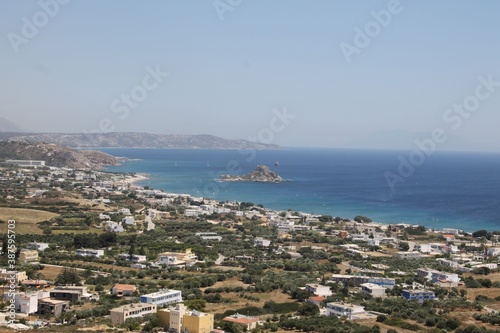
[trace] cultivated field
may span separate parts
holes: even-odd
[[[34,234],[41,234],[42,230],[38,226],[36,223],[46,220],[49,220],[59,215],[54,213],[39,210],[20,208],[16,208],[0,207],[0,220],[4,221],[5,223],[0,224],[0,232],[4,233],[7,229],[7,220],[16,220],[15,228],[15,232],[21,234],[25,234],[29,233]]]

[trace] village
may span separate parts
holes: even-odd
[[[328,332],[379,332],[440,331],[471,332],[480,325],[482,333],[493,329],[500,323],[500,286],[498,233],[481,230],[471,233],[456,229],[430,230],[420,225],[378,223],[365,216],[349,218],[310,214],[289,209],[285,211],[271,210],[257,203],[217,200],[167,192],[135,184],[145,178],[141,175],[45,166],[44,161],[10,160],[0,167],[0,219],[3,226],[2,266],[0,273],[4,294],[0,316],[0,324],[12,330],[26,330],[49,327],[61,330],[77,326],[90,327],[94,331],[130,330],[205,333],[294,330]],[[8,262],[15,252],[15,266]]]

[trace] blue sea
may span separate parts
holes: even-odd
[[[418,224],[437,229],[445,227],[474,231],[479,229],[500,230],[500,154],[490,153],[437,152],[418,161],[412,172],[400,166],[401,160],[408,161],[411,152],[376,150],[308,149],[295,149],[264,151],[163,149],[127,149],[104,148],[100,150],[116,156],[122,156],[133,159],[118,166],[108,168],[109,171],[143,173],[148,175],[148,179],[138,184],[166,191],[214,198],[220,200],[234,200],[252,202],[274,209],[298,211],[351,218],[357,215],[363,215],[382,223],[403,223]],[[288,182],[278,183],[250,183],[218,182],[221,174],[241,174],[253,171],[258,164],[266,164]],[[386,176],[389,172],[392,176],[393,187],[389,186]]]

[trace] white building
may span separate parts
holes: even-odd
[[[185,217],[197,217],[200,213],[201,212],[197,209],[187,208],[189,209],[185,209],[184,214]]]
[[[122,223],[125,223],[127,225],[133,225],[131,226],[135,225],[135,218],[133,216],[129,215],[130,216],[126,216],[122,219]]]
[[[158,306],[173,304],[182,302],[182,298],[181,291],[177,290],[162,289],[157,292],[152,293],[143,295],[140,296],[140,303],[149,303]]]
[[[146,315],[156,313],[157,306],[153,304],[141,303],[132,303],[134,304],[129,304],[114,308],[110,310],[110,315],[111,321],[113,325],[119,325],[123,323],[130,318],[135,318],[142,317]]]
[[[40,299],[49,297],[50,293],[47,291],[41,291],[29,293],[19,292],[15,294],[14,299],[15,303],[15,308],[16,312],[27,314],[32,314],[38,312],[38,300]]]
[[[364,283],[360,285],[361,289],[362,292],[370,295],[375,298],[380,297],[385,297],[386,295],[386,288],[372,283]]]
[[[43,251],[49,247],[49,243],[43,243],[33,242],[29,242],[26,246],[26,248],[39,251]]]
[[[118,210],[119,215],[120,214],[127,215],[131,215],[131,212],[129,208],[122,208]]]
[[[105,229],[109,231],[114,232],[120,233],[125,231],[125,230],[120,222],[108,221],[107,221],[102,224]]]
[[[211,240],[220,241],[222,240],[222,237],[217,234],[218,233],[212,232],[198,232],[194,235],[200,237],[202,240],[211,241]]]
[[[346,317],[349,319],[356,319],[357,316],[365,314],[365,310],[362,306],[354,305],[349,303],[345,303],[329,302],[326,307],[326,315],[329,316],[334,315],[340,317]]]
[[[330,296],[333,294],[329,287],[318,284],[306,284],[306,290],[307,290],[311,293],[317,296],[321,296],[325,297]]]
[[[450,234],[459,235],[460,231],[459,229],[447,228],[443,228],[442,231],[443,234]]]
[[[498,247],[492,247],[487,249],[487,255],[490,256],[500,256],[500,248]]]
[[[81,248],[83,249],[77,249],[75,254],[78,255],[83,256],[96,257],[100,257],[104,256],[104,250],[87,249]]]
[[[271,241],[263,238],[261,237],[256,237],[254,241],[254,246],[269,247],[271,243]]]
[[[147,262],[147,259],[145,255],[136,255],[134,254],[131,256],[128,254],[123,253],[118,255],[118,258],[124,260],[129,260],[135,263]]]
[[[436,283],[437,282],[442,282],[446,281],[450,282],[457,283],[460,281],[460,276],[459,278],[458,274],[454,273],[443,272],[431,269],[423,268],[419,268],[421,269],[417,269],[416,275],[420,278],[432,282]]]

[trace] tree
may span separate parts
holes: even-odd
[[[399,249],[403,251],[408,251],[410,247],[409,248],[409,244],[406,242],[400,242],[399,245]]]
[[[372,222],[373,221],[369,218],[365,216],[357,215],[356,217],[355,215],[354,221],[362,223]]]
[[[297,299],[299,301],[303,301],[309,298],[310,296],[310,292],[304,289],[300,289],[298,288],[294,290],[291,295],[293,299]]]
[[[132,258],[135,253],[135,246],[132,242],[132,246],[131,244],[128,254],[129,254],[129,260],[132,260]]]
[[[319,315],[319,309],[317,305],[313,303],[309,302],[304,302],[299,308],[297,311],[298,313],[299,314],[303,316],[312,316]]]
[[[75,268],[71,268],[65,267],[62,272],[58,275],[55,281],[56,285],[80,285],[81,283],[81,279],[79,275],[77,273]]]
[[[472,233],[472,235],[474,238],[478,238],[485,237],[488,235],[488,231],[483,229],[479,230],[478,230]]]

